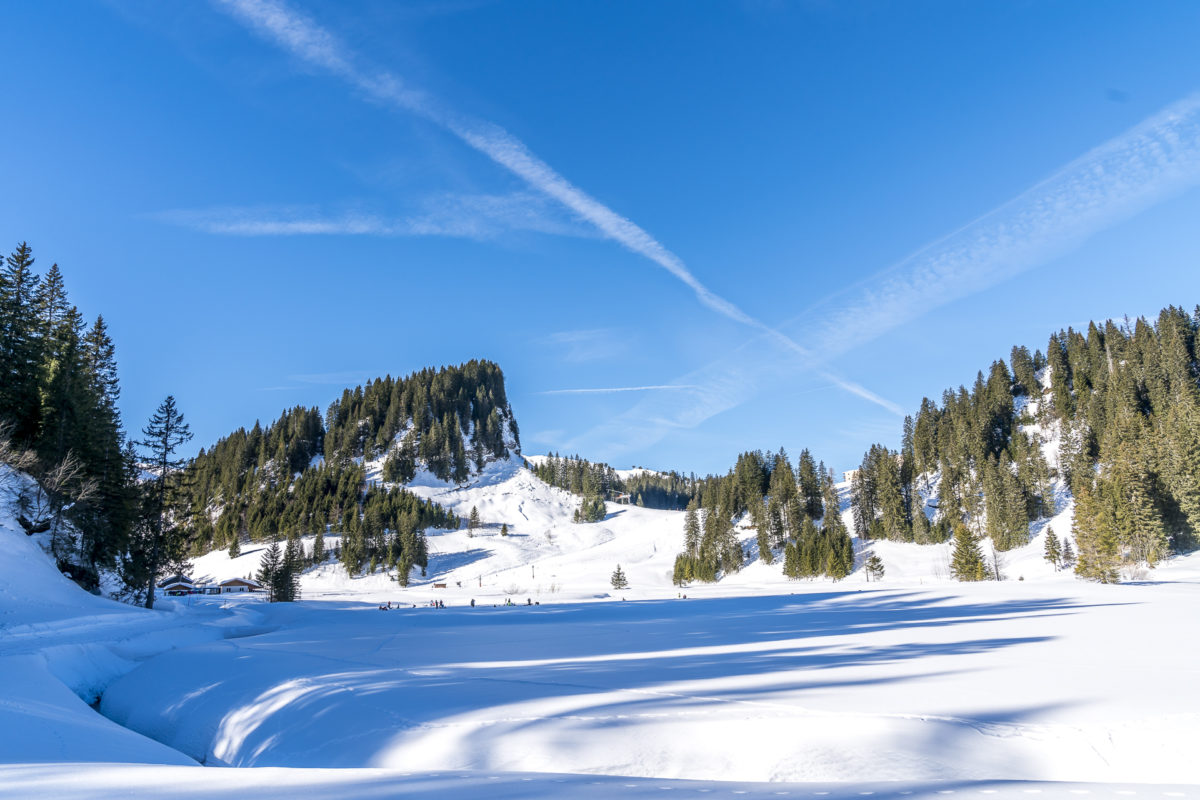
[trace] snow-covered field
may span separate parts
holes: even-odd
[[[461,490],[427,481],[413,489],[465,515],[476,505],[485,524],[481,532],[430,532],[431,569],[405,589],[382,573],[350,580],[332,563],[305,575],[301,603],[266,605],[253,596],[180,599],[151,613],[87,595],[59,574],[34,541],[0,518],[0,797],[432,797],[861,796],[965,794],[1195,796],[1200,770],[1192,755],[1200,736],[1200,686],[1193,621],[1200,618],[1200,555],[1174,559],[1139,582],[1106,587],[1079,582],[1040,561],[1041,538],[1004,559],[1005,582],[963,585],[946,580],[944,547],[874,543],[888,570],[882,583],[866,583],[860,570],[843,582],[786,582],[776,566],[756,563],[716,586],[672,587],[669,568],[681,538],[681,514],[618,506],[594,526],[569,523],[577,500],[502,462]],[[195,578],[252,574],[261,553],[249,545],[237,561],[217,552],[196,561]],[[618,562],[630,577],[631,589],[615,592],[607,579]]]

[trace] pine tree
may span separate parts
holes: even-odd
[[[325,562],[327,556],[324,541],[324,533],[322,529],[318,529],[313,544],[313,551],[311,559],[311,563],[315,565],[319,565]]]
[[[920,544],[927,544],[933,542],[933,533],[925,509],[925,501],[916,489],[913,490],[912,509],[913,541]]]
[[[986,580],[989,576],[978,542],[965,525],[960,523],[955,526],[954,537],[954,546],[951,564],[951,572],[955,579],[961,581],[977,581]]]
[[[783,574],[788,577],[794,579],[801,576],[800,554],[798,550],[795,542],[789,541],[784,548]]]
[[[277,580],[276,599],[285,602],[292,602],[298,599],[300,577],[303,571],[304,549],[299,538],[292,532],[287,538],[287,542],[283,554],[282,564],[276,575]]]
[[[28,244],[23,242],[6,258],[0,273],[0,418],[7,418],[12,424],[11,437],[15,442],[28,446],[34,443],[41,424],[40,374],[42,358],[41,325],[37,317],[38,276],[33,272],[34,257]]]
[[[760,561],[768,565],[773,563],[773,557],[770,540],[771,531],[769,520],[762,519],[761,506],[760,502],[757,507],[760,512],[757,526],[756,539]],[[775,516],[778,517],[778,510],[776,506],[776,512]]]
[[[274,537],[268,547],[264,551],[260,561],[259,569],[256,578],[268,590],[268,602],[274,602],[278,601],[279,574],[283,567],[284,560],[282,551],[280,547],[278,538]]]
[[[1075,513],[1072,529],[1073,537],[1079,549],[1075,571],[1080,577],[1102,583],[1118,583],[1119,554],[1116,528],[1118,523],[1119,511],[1109,491],[1102,484],[1095,489],[1082,486],[1075,498]]]
[[[802,501],[804,513],[811,519],[821,519],[825,513],[826,503],[823,497],[820,474],[814,463],[813,455],[805,448],[801,453],[797,463],[797,471],[798,493]]]
[[[231,560],[239,557],[241,553],[240,542],[240,537],[235,534],[230,542],[228,550],[228,556]]]
[[[701,533],[696,502],[694,498],[687,506],[684,522],[684,551],[688,556],[695,557],[699,551]]]
[[[1045,539],[1044,556],[1044,560],[1053,565],[1056,571],[1061,567],[1063,556],[1063,552],[1058,538],[1053,530],[1048,530]]]
[[[618,564],[611,576],[610,581],[613,588],[618,590],[627,589],[629,585],[626,577],[619,564]]]
[[[502,523],[500,531],[500,535],[503,537],[508,537],[509,533],[508,527],[506,523]]]
[[[877,554],[873,554],[868,558],[864,564],[865,573],[868,581],[873,580],[880,580],[884,576],[885,570],[884,564],[881,558]]]
[[[156,477],[148,485],[146,508],[145,541],[138,543],[146,559],[143,576],[146,588],[145,607],[153,609],[156,581],[180,556],[182,548],[182,532],[170,517],[168,507],[168,491],[177,482],[177,474],[186,461],[176,455],[179,448],[193,437],[190,428],[176,404],[174,397],[169,395],[160,405],[142,432],[145,438],[139,442],[145,458]]]
[[[473,535],[473,532],[479,528],[481,524],[480,517],[477,507],[472,506],[469,516],[468,525],[468,529],[469,535]]]

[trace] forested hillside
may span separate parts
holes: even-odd
[[[133,480],[135,469],[133,454],[126,452],[124,431],[117,405],[119,394],[115,350],[101,315],[88,325],[79,309],[70,303],[63,275],[56,263],[39,276],[31,246],[23,242],[0,265],[0,463],[10,468],[0,488],[0,502],[14,502],[26,533],[48,533],[53,554],[62,570],[68,571],[84,586],[95,588],[101,568],[116,568],[131,542],[142,507]],[[18,481],[17,472],[28,473],[35,481]]]
[[[659,509],[682,510],[694,495],[698,482],[696,475],[686,476],[676,472],[658,472],[647,470],[630,470],[623,476],[614,468],[602,462],[592,462],[577,456],[562,456],[552,453],[531,467],[536,475],[546,483],[586,497],[598,496],[605,500]]]
[[[473,468],[478,470],[490,461],[520,452],[518,428],[506,398],[503,374],[499,366],[489,361],[473,360],[459,366],[422,370],[402,379],[383,378],[346,392],[327,409],[324,453],[328,462],[343,463],[359,456],[369,461],[386,454],[385,477],[390,481],[409,482],[419,468],[425,468],[440,480],[465,481]]]
[[[191,551],[196,554],[237,544],[329,530],[345,536],[339,555],[351,574],[378,563],[406,574],[409,567],[426,565],[425,527],[458,527],[455,515],[396,486],[368,486],[366,463],[383,459],[383,478],[389,484],[407,484],[421,468],[444,481],[461,482],[489,462],[519,451],[518,431],[505,395],[503,373],[493,362],[473,361],[459,366],[422,370],[400,379],[385,377],[343,392],[322,417],[317,409],[293,408],[264,429],[258,422],[251,430],[240,429],[202,452],[186,466],[177,497],[178,516],[189,520]]]
[[[1008,363],[998,360],[968,388],[944,391],[940,404],[926,398],[915,418],[906,418],[899,452],[875,444],[867,453],[852,483],[855,530],[861,537],[920,542],[943,541],[960,525],[976,538],[989,537],[997,550],[1005,551],[1029,542],[1030,523],[1056,512],[1055,486],[1061,490],[1058,502],[1075,501],[1074,537],[1078,551],[1076,571],[1081,577],[1108,582],[1117,580],[1120,567],[1142,563],[1152,566],[1171,552],[1195,548],[1200,524],[1200,368],[1196,355],[1196,335],[1200,325],[1200,307],[1192,315],[1174,306],[1162,310],[1155,321],[1090,323],[1085,334],[1071,329],[1051,334],[1045,353],[1014,346]]]
[[[847,576],[854,568],[854,550],[848,532],[842,522],[832,473],[816,462],[808,450],[803,450],[794,467],[782,447],[777,454],[749,451],[740,455],[733,469],[724,476],[710,476],[699,481],[684,519],[684,549],[675,560],[675,582],[712,581],[741,569],[746,556],[733,530],[737,520],[743,519],[756,530],[757,556],[768,565],[780,558],[782,572],[792,578],[827,576],[837,579]]]
[[[402,582],[411,568],[427,564],[426,527],[457,527],[456,515],[399,487],[368,482],[368,462],[383,460],[386,480],[404,483],[422,469],[443,480],[461,482],[489,462],[519,452],[519,439],[498,365],[485,361],[417,372],[403,379],[383,378],[346,392],[322,415],[317,409],[293,408],[265,428],[240,429],[188,460],[177,453],[192,436],[174,397],[166,397],[137,440],[127,441],[117,407],[119,392],[114,347],[101,316],[88,326],[70,301],[57,264],[38,276],[32,249],[23,242],[4,260],[0,274],[0,502],[12,505],[27,534],[44,535],[60,567],[87,588],[98,589],[103,570],[118,576],[128,598],[153,605],[157,579],[185,567],[188,556],[256,540],[292,539],[304,533],[341,533],[337,554],[351,574],[380,565],[397,569]]]

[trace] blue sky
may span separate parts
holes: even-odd
[[[1034,2],[357,2],[233,0],[211,2],[7,3],[4,77],[0,79],[0,229],[11,245],[28,239],[44,267],[57,260],[84,314],[104,313],[119,350],[126,424],[137,429],[165,394],[175,393],[201,445],[295,404],[325,406],[345,387],[375,376],[485,356],[503,365],[527,453],[564,450],[625,465],[722,472],[746,448],[808,448],[836,469],[851,468],[871,442],[898,443],[901,412],[972,378],[1017,343],[1040,348],[1055,328],[1200,302],[1200,49],[1200,8],[1193,3]]]

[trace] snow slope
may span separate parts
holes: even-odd
[[[883,583],[784,580],[776,566],[751,562],[742,572],[714,586],[673,587],[668,573],[681,537],[682,514],[613,505],[603,523],[572,525],[576,500],[507,462],[492,465],[465,488],[425,481],[413,489],[466,515],[476,505],[486,525],[480,533],[432,531],[430,574],[405,590],[382,574],[348,580],[334,564],[307,573],[301,603],[266,605],[257,596],[195,597],[148,613],[88,595],[60,576],[36,543],[0,517],[0,681],[0,798],[83,798],[180,796],[185,797],[629,797],[724,794],[759,796],[940,796],[957,793],[1026,796],[1195,793],[1200,771],[1190,753],[1200,736],[1200,687],[1194,679],[1196,645],[1177,625],[1200,614],[1200,555],[1175,559],[1146,581],[1110,587],[1081,583],[1041,563],[1037,543],[1009,556],[1006,572],[1026,579],[962,586],[936,574],[940,548],[875,542],[889,568]],[[251,574],[260,554],[250,546],[239,560],[217,552],[197,561],[196,577]],[[618,561],[630,576],[631,589],[614,593],[607,578]],[[510,598],[538,606],[493,607]],[[432,597],[446,600],[445,611],[426,607]],[[384,599],[406,607],[379,612]]]
[[[1200,779],[1191,751],[1200,731],[1200,688],[1193,679],[1195,644],[1177,635],[1175,621],[1200,614],[1200,592],[1184,581],[1172,584],[1115,586],[1007,583],[913,589],[830,588],[812,584],[796,595],[570,604],[534,607],[378,610],[365,604],[319,603],[267,609],[278,630],[260,636],[204,644],[155,657],[109,687],[100,706],[105,715],[208,764],[239,766],[380,767],[408,770],[558,771],[657,778],[748,781],[954,781],[998,778],[1077,781],[1186,782]],[[1178,577],[1195,580],[1199,562]]]
[[[490,604],[507,600],[549,602],[606,598],[612,594],[609,577],[619,563],[628,576],[632,588],[621,595],[628,598],[674,596],[678,590],[670,584],[673,561],[681,541],[682,513],[611,504],[605,521],[581,525],[571,521],[580,498],[541,482],[515,457],[487,465],[469,484],[455,487],[424,474],[406,488],[446,507],[465,520],[476,507],[483,524],[478,532],[427,530],[430,564],[425,578],[414,571],[410,588],[404,589],[381,570],[372,575],[350,578],[334,561],[305,573],[301,583],[303,598],[311,599],[388,601],[421,604],[435,598],[460,606],[471,599]],[[245,545],[239,558],[231,561],[223,550],[195,559],[193,577],[216,580],[253,574],[259,566],[263,545]],[[335,537],[326,537],[327,548],[337,542]],[[508,536],[501,536],[501,525],[508,525]],[[305,537],[306,546],[311,549],[312,537]],[[446,589],[434,589],[434,584],[446,584]]]
[[[414,571],[407,590],[382,571],[350,579],[335,562],[309,571],[302,579],[303,598],[421,604],[437,598],[454,605],[506,601],[559,602],[604,599],[615,596],[608,579],[619,563],[629,578],[630,588],[618,594],[627,599],[675,597],[681,591],[672,584],[673,561],[682,546],[683,513],[609,503],[607,517],[602,522],[579,525],[571,521],[580,498],[547,485],[523,468],[520,456],[488,464],[469,484],[458,486],[442,482],[423,472],[407,489],[449,508],[464,520],[477,507],[483,524],[473,535],[464,529],[427,531],[431,562],[425,577]],[[871,551],[882,556],[886,569],[883,585],[949,583],[949,545],[922,546],[882,541],[857,542],[859,565]],[[1008,580],[1074,582],[1072,574],[1056,570],[1042,559],[1045,532],[1053,527],[1060,539],[1069,535],[1072,507],[1068,497],[1058,515],[1035,526],[1030,545],[997,555],[1003,574]],[[747,555],[746,568],[714,585],[693,585],[686,590],[693,596],[715,596],[796,590],[796,584],[783,577],[779,560],[769,566],[758,560],[753,528],[738,529]],[[264,545],[245,545],[239,558],[231,562],[223,550],[195,559],[194,578],[219,580],[256,573]],[[849,528],[848,485],[841,484],[842,511]],[[852,584],[866,581],[861,569],[847,580]],[[509,536],[500,536],[501,525],[507,525]],[[327,548],[336,543],[336,537],[326,537]],[[311,550],[311,535],[304,540]]]

